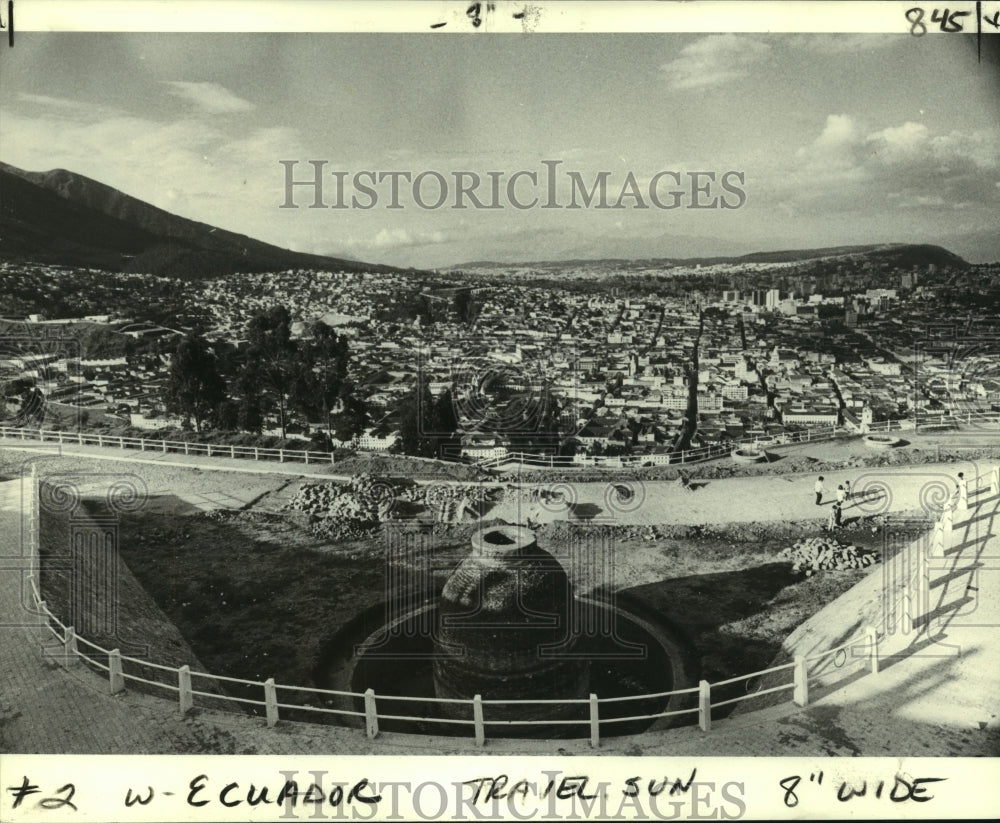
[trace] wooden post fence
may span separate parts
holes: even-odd
[[[794,681],[793,702],[800,707],[804,707],[808,705],[809,701],[809,693],[808,670],[806,657],[802,655],[796,655],[794,659]]]
[[[79,662],[79,655],[77,641],[74,626],[66,627],[63,646],[63,665],[66,666]]]
[[[364,692],[364,699],[366,726],[366,731],[368,738],[373,739],[378,735],[379,729],[374,690],[370,688]]]
[[[115,694],[125,690],[125,686],[122,665],[121,654],[119,649],[114,649],[109,654],[108,660],[109,670],[109,689],[111,694]]]
[[[193,700],[190,665],[184,665],[178,669],[179,705],[181,714],[185,714],[193,708]]]
[[[913,629],[914,622],[913,618],[914,612],[912,586],[912,577],[907,571],[903,582],[902,603],[902,610],[898,620],[900,632],[904,635],[909,634]]]
[[[473,713],[475,736],[476,745],[481,747],[485,745],[485,728],[482,698],[480,694],[475,694],[473,700]]]
[[[708,681],[702,680],[699,683],[698,712],[699,726],[703,732],[708,732],[711,728],[711,687]]]
[[[600,730],[599,707],[598,697],[595,693],[591,693],[589,698],[590,720],[590,744],[592,748],[598,748],[600,745]]]
[[[930,594],[930,566],[929,557],[925,554],[919,559],[918,578],[918,588],[916,608],[911,618],[911,628],[914,632],[919,631],[918,624],[929,610]]]
[[[878,634],[877,630],[874,626],[868,625],[865,629],[870,648],[870,674],[878,674],[880,667],[880,662],[878,638]]]
[[[273,678],[268,678],[264,683],[266,713],[267,727],[274,727],[279,719],[275,682]]]

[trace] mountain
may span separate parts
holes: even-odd
[[[90,178],[62,169],[34,173],[0,162],[0,259],[100,268],[115,271],[133,271],[193,279],[235,272],[257,272],[303,268],[354,271],[391,271],[390,267],[291,251],[241,235],[174,215]]]
[[[832,260],[864,257],[874,265],[884,264],[897,268],[925,267],[932,264],[938,267],[966,268],[970,266],[964,259],[944,248],[935,245],[890,243],[886,244],[829,247],[823,248],[756,252],[735,256],[691,257],[576,259],[510,263],[490,261],[475,261],[452,266],[449,270],[528,268],[551,272],[567,269],[602,270],[613,272],[659,268],[706,266],[722,264],[769,264],[803,262],[815,260]]]

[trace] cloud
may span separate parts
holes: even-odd
[[[18,101],[36,110],[40,109],[47,116],[53,117],[57,116],[78,119],[92,120],[123,114],[120,110],[103,105],[44,95],[20,92],[17,96]]]
[[[164,81],[169,93],[185,100],[204,112],[214,114],[230,114],[250,111],[256,108],[253,104],[237,96],[219,84],[207,82]]]
[[[892,35],[867,33],[869,34],[801,34],[791,35],[787,42],[794,47],[821,55],[839,55],[886,47],[900,42],[900,38]]]
[[[685,46],[678,57],[659,68],[668,78],[669,87],[674,90],[685,90],[715,86],[746,76],[751,68],[766,59],[771,52],[771,46],[759,40],[729,33],[707,36]]]
[[[445,243],[448,239],[444,233],[439,230],[425,231],[415,231],[400,227],[394,228],[382,228],[369,243],[359,243],[360,246],[367,246],[374,249],[383,249],[404,248]]]
[[[978,207],[984,214],[997,208],[996,172],[1000,172],[1000,130],[952,131],[946,134],[934,134],[925,124],[909,121],[875,130],[847,114],[829,115],[820,134],[810,143],[798,150],[787,174],[772,179],[774,197],[818,213],[846,212],[859,209],[900,209],[945,212],[962,211]]]
[[[796,155],[811,164],[821,164],[827,167],[841,168],[852,167],[855,163],[855,152],[863,137],[861,129],[849,115],[828,115],[824,128],[820,134],[809,146],[800,148]]]

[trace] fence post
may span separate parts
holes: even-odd
[[[125,686],[122,665],[121,654],[119,649],[115,649],[110,652],[108,657],[110,694],[115,694],[125,690]]]
[[[254,450],[254,459],[255,461],[259,460],[259,449],[258,447],[254,447],[253,452]]]
[[[284,449],[279,449],[279,462],[283,463],[284,461]]]
[[[370,688],[364,692],[364,698],[366,725],[366,731],[368,738],[373,739],[377,736],[379,731],[374,689]]]
[[[231,458],[235,458],[235,446],[230,445],[230,456]]]
[[[808,705],[809,699],[809,690],[807,662],[804,655],[796,655],[794,658],[794,683],[793,702],[800,707],[804,707]]]
[[[331,465],[334,464],[335,460],[333,451],[329,453],[330,461]]]
[[[271,727],[275,726],[279,718],[278,708],[276,694],[275,682],[273,678],[268,678],[264,683],[266,711],[267,726]]]
[[[870,647],[870,674],[878,674],[880,667],[880,661],[877,629],[874,626],[868,625],[865,631]]]
[[[79,662],[79,655],[77,641],[74,626],[66,627],[66,629],[63,646],[64,648],[63,665],[67,666],[73,663]]]
[[[304,460],[305,464],[309,465],[309,456],[310,452],[308,450],[304,450]]]
[[[103,435],[99,434],[97,435],[98,443],[99,447],[103,447]]]
[[[591,692],[589,705],[590,711],[590,744],[592,748],[598,748],[600,745],[600,736],[599,703],[597,695]]]
[[[58,432],[58,441],[60,445],[63,443],[63,432],[59,431],[61,432]]]
[[[77,436],[77,441],[78,445],[83,445],[83,436],[82,432],[78,430],[76,434]]]
[[[206,456],[210,457],[212,453],[211,450],[211,444],[206,444]]]
[[[708,681],[702,680],[699,683],[698,710],[699,726],[703,732],[708,732],[711,728],[711,688]]]
[[[190,668],[189,664],[178,668],[179,704],[181,714],[185,714],[193,708],[193,699]]]
[[[188,441],[184,441],[184,454],[187,455],[189,454],[189,445]]]
[[[918,578],[918,587],[916,607],[910,621],[911,630],[915,632],[919,630],[917,626],[919,620],[929,612],[930,590],[930,577],[929,558],[925,555],[919,559]]]
[[[902,611],[898,623],[902,634],[906,635],[912,631],[913,623],[913,599],[911,583],[911,579],[908,575],[903,583],[902,602]]]
[[[473,713],[475,736],[476,745],[481,747],[485,745],[485,729],[482,699],[481,694],[475,694],[473,700]]]
[[[124,450],[125,446],[124,445],[124,439],[121,437],[118,438],[119,444],[119,448],[123,450]]]

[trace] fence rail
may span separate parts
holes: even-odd
[[[24,441],[48,442],[166,454],[177,454],[260,461],[299,462],[306,464],[335,464],[334,452],[235,445],[130,437],[74,431],[37,430],[20,427],[0,426],[0,438]],[[684,465],[702,462],[730,454],[735,449],[757,449],[806,442],[825,441],[858,433],[846,427],[825,426],[801,431],[751,437],[724,444],[712,445],[666,454],[642,455],[624,455],[620,457],[594,456],[583,459],[543,454],[514,453],[486,458],[475,462],[480,468],[489,469],[510,463],[551,468],[637,468],[660,465]],[[1000,414],[986,413],[967,413],[896,421],[884,421],[865,426],[863,433],[875,433],[937,427],[948,425],[985,425],[1000,424]]]
[[[18,427],[0,426],[0,438],[74,444],[142,451],[238,459],[267,460],[282,462],[334,463],[334,453],[305,450],[273,448],[140,438],[75,431],[31,430]]]
[[[879,674],[879,632],[870,624],[858,635],[835,648],[808,655],[797,655],[792,662],[713,683],[701,680],[698,687],[626,697],[600,698],[592,693],[589,699],[563,700],[546,699],[509,701],[485,700],[479,694],[468,700],[375,694],[372,688],[363,693],[320,689],[277,684],[271,679],[262,682],[193,671],[187,666],[171,667],[120,654],[120,649],[105,649],[90,641],[76,636],[74,627],[66,626],[51,613],[40,591],[39,562],[39,482],[37,467],[32,467],[28,539],[32,559],[29,586],[34,606],[63,650],[62,661],[67,665],[80,659],[107,672],[110,693],[123,691],[127,679],[175,692],[182,714],[192,709],[194,696],[239,702],[265,708],[267,725],[272,728],[279,720],[281,710],[314,712],[365,719],[364,730],[369,739],[378,736],[379,719],[424,723],[446,723],[473,726],[476,744],[485,744],[485,726],[532,726],[575,725],[589,729],[591,746],[600,746],[601,728],[632,720],[649,720],[697,713],[699,727],[706,732],[712,730],[712,710],[791,689],[795,705],[808,706],[810,684],[830,658],[839,669],[838,656],[843,654],[846,663],[848,649],[864,648],[864,653],[853,657],[867,660],[870,674]],[[988,475],[968,479],[953,507],[943,510],[928,552],[924,554],[920,568],[921,579],[904,581],[905,607],[901,617],[904,627],[916,626],[927,608],[926,597],[912,596],[912,586],[925,593],[929,556],[941,557],[950,539],[955,512],[968,505],[969,494],[979,489],[985,477],[992,495],[1000,495],[1000,467],[995,467]],[[589,705],[589,717],[576,719],[509,720],[485,717],[489,706],[513,703],[539,705],[575,703]],[[601,706],[632,699],[659,699],[688,696],[697,693],[697,706],[626,717],[601,717]],[[444,703],[468,706],[468,719],[440,718],[431,713],[404,715],[378,712],[377,701],[407,701],[429,705]],[[713,692],[742,681],[760,679],[792,669],[792,681],[713,702]],[[279,691],[348,699],[364,705],[364,711],[336,707],[279,703],[275,694]],[[192,689],[193,677],[229,682],[260,690],[260,699],[238,698]],[[171,684],[122,671],[124,662],[169,673]],[[78,640],[94,652],[81,652]],[[94,657],[107,657],[106,666]]]
[[[844,426],[825,426],[771,435],[764,434],[731,441],[725,444],[710,445],[678,452],[637,455],[576,457],[516,452],[481,459],[475,464],[487,470],[509,464],[540,467],[574,469],[585,468],[637,468],[666,465],[674,466],[698,463],[730,455],[734,449],[752,449],[757,450],[807,442],[819,442],[869,433],[880,433],[955,425],[1000,425],[1000,413],[966,413],[962,414],[930,416],[921,418],[885,421],[864,425],[858,430]]]

